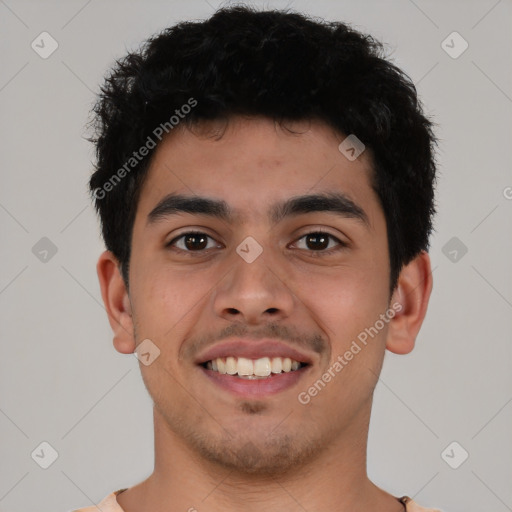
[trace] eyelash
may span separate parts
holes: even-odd
[[[305,249],[300,249],[309,252],[312,257],[321,257],[330,255],[346,248],[348,244],[340,240],[336,237],[328,232],[321,229],[317,229],[301,236],[297,240],[301,240],[306,237],[313,234],[320,234],[325,235],[339,244],[335,249],[326,249],[317,251]],[[195,231],[193,230],[185,232],[171,240],[171,241],[165,245],[172,250],[187,254],[193,256],[204,256],[204,253],[210,249],[204,249],[196,251],[192,251],[173,247],[174,244],[188,235],[203,235],[213,240],[213,237],[201,231]]]

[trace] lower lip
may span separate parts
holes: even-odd
[[[275,394],[290,388],[296,384],[305,374],[308,370],[309,366],[303,367],[297,370],[278,374],[272,374],[268,377],[263,379],[244,379],[239,377],[210,370],[200,366],[200,370],[212,381],[219,386],[239,396],[249,398],[262,397]]]

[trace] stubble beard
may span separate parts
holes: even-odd
[[[266,433],[260,428],[229,429],[217,424],[212,429],[211,420],[194,422],[171,414],[162,413],[161,409],[155,405],[171,431],[184,442],[197,459],[204,461],[234,473],[238,476],[257,477],[275,477],[295,473],[317,457],[327,447],[328,440],[318,432],[313,436],[305,434],[304,429],[299,427],[296,432],[290,432],[286,426],[279,426]],[[243,402],[240,406],[247,416],[261,414],[261,409],[252,402]]]

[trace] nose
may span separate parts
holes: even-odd
[[[290,316],[294,305],[294,295],[281,271],[262,255],[250,264],[235,254],[232,269],[219,284],[214,294],[213,305],[216,315],[230,321],[237,321],[249,324],[258,324],[285,319]]]

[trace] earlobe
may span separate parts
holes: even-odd
[[[118,352],[125,354],[133,353],[135,349],[135,343],[133,327],[132,310],[129,296],[123,279],[120,270],[119,262],[111,251],[106,251],[101,254],[97,264],[97,271],[103,300],[110,324],[114,334],[113,342],[114,346]]]
[[[423,251],[401,270],[397,286],[391,300],[391,305],[396,312],[394,318],[390,321],[386,341],[386,348],[392,352],[399,354],[407,354],[413,350],[416,338],[425,317],[432,288],[433,282],[429,254]]]

